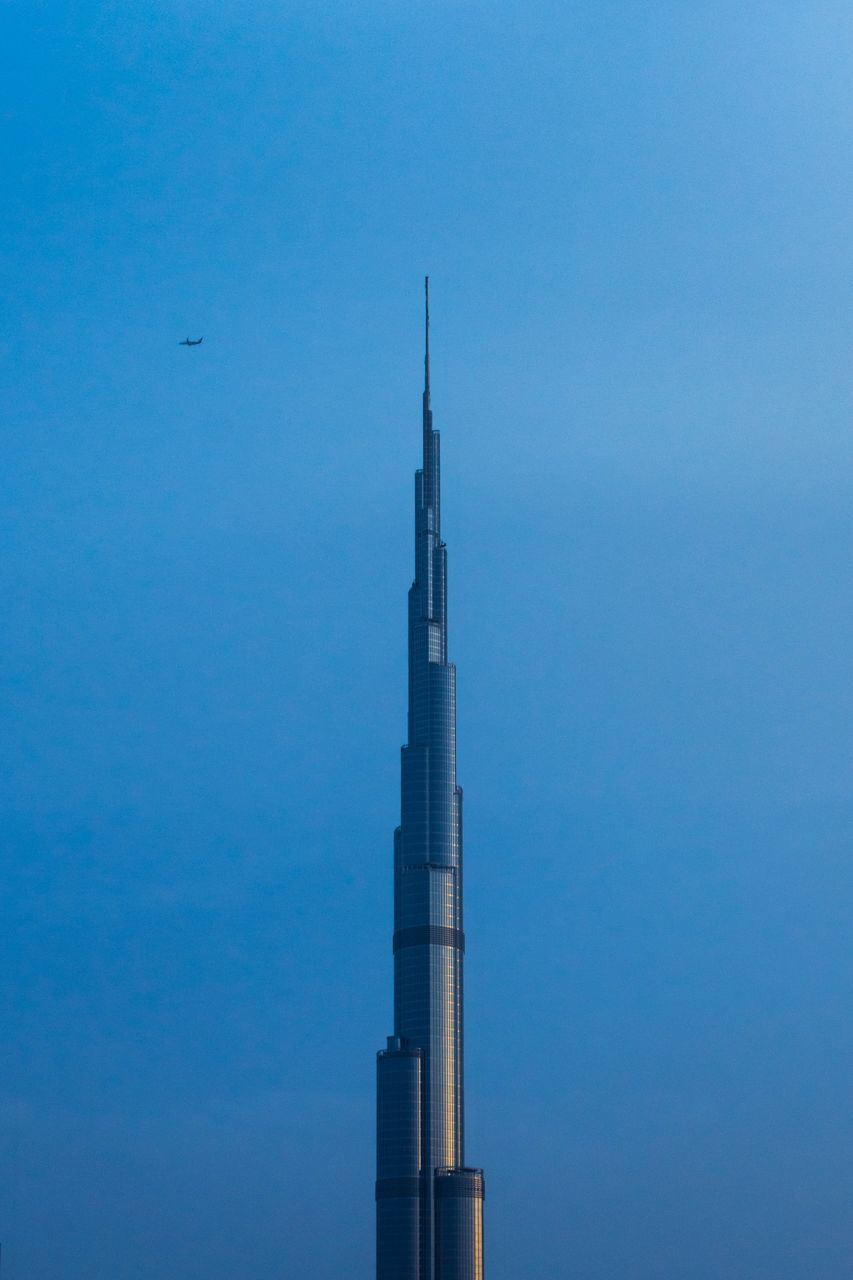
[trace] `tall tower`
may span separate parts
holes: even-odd
[[[408,743],[401,750],[401,823],[394,834],[394,1032],[377,1060],[377,1280],[483,1280],[483,1171],[464,1166],[463,1103],[463,1048],[462,791],[456,781],[456,723],[455,668],[447,659],[447,552],[440,533],[440,437],[433,429],[430,399],[429,282],[425,281],[425,380],[423,398],[423,465],[415,474],[415,578],[408,595]]]

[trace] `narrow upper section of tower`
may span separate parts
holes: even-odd
[[[425,373],[424,400],[425,408],[430,408],[430,373],[429,324],[429,277],[425,275]]]
[[[437,535],[439,530],[439,482],[438,434],[433,432],[430,396],[429,297],[429,277],[425,276],[425,373],[423,399],[423,461],[422,465],[423,481],[423,506],[433,511],[430,532]]]

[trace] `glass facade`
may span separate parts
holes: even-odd
[[[377,1170],[376,1193],[377,1230],[377,1277],[381,1280],[399,1280],[400,1276],[419,1276],[421,1198],[420,1194],[421,1154],[421,1052],[417,1049],[405,1049],[398,1037],[389,1037],[387,1050],[379,1053],[377,1067]]]
[[[436,1201],[435,1224],[436,1256],[436,1274],[442,1277],[451,1276],[456,1280],[483,1280],[483,1213],[484,1187],[482,1171],[472,1169],[448,1169],[438,1171],[435,1180]]]
[[[415,577],[408,596],[408,741],[401,754],[401,822],[394,837],[394,1034],[377,1059],[377,1280],[482,1280],[482,1173],[464,1168],[463,1111],[463,1035],[462,792],[456,781],[456,675],[447,655],[447,552],[440,533],[440,436],[433,430],[429,380],[429,317],[427,286],[425,381],[423,400],[423,465],[415,476]]]

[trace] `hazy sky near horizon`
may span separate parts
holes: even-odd
[[[851,737],[853,352],[853,12],[847,3],[592,0],[325,4],[262,0],[9,0],[0,7],[0,135],[2,139],[0,391],[4,408],[0,806],[0,1230],[4,1280],[270,1280],[372,1276],[374,1055],[391,1029],[391,852],[404,724],[405,599],[412,572],[412,473],[418,463],[423,273],[433,282],[433,407],[442,438],[452,655],[459,668],[459,770],[466,797],[467,1160],[486,1168],[488,1280],[848,1280],[853,1264]]]

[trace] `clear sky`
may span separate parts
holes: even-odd
[[[468,1160],[487,1168],[488,1280],[848,1280],[853,1266],[851,640],[853,16],[848,0],[312,2],[224,0],[8,0],[0,7],[2,522],[0,1229],[4,1280],[336,1280],[372,1276],[374,1054],[391,1028],[391,851],[404,727],[405,594],[412,575],[412,473],[418,462],[423,273],[433,278],[433,408],[443,439],[453,655],[459,667],[460,777],[466,791]]]

